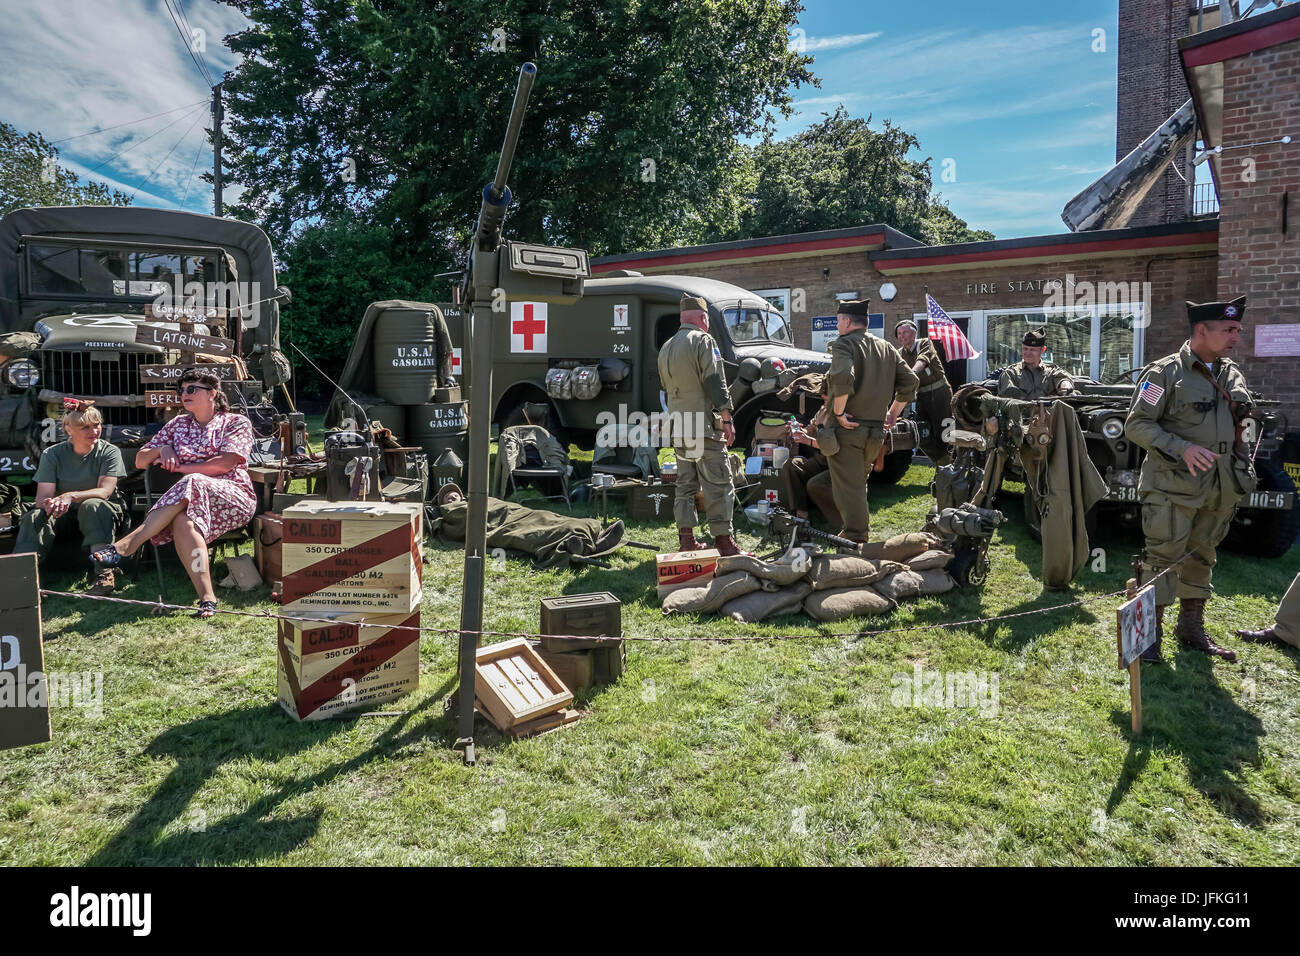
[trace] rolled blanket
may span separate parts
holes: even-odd
[[[870,560],[854,555],[819,555],[813,559],[808,576],[815,590],[866,586],[890,574],[903,569],[902,565],[890,561]]]
[[[778,590],[759,590],[732,600],[723,605],[720,614],[744,623],[750,623],[798,610],[803,600],[811,592],[811,585],[806,581],[799,581]]]
[[[666,595],[663,602],[664,613],[714,613],[727,602],[759,589],[760,583],[756,577],[745,572],[739,571],[720,577],[709,579],[707,586],[695,588],[681,588]]]
[[[807,558],[796,566],[796,555],[788,553],[773,561],[765,561],[749,555],[724,556],[718,559],[715,569],[715,576],[720,576],[742,570],[762,580],[783,587],[803,578],[808,573]]]
[[[869,586],[854,588],[842,588],[814,591],[804,600],[804,608],[813,617],[822,621],[837,621],[852,617],[882,615],[894,609],[895,603]]]
[[[886,560],[904,562],[929,550],[935,549],[941,541],[938,537],[925,532],[912,532],[893,536],[883,542],[867,543],[859,547],[859,556],[873,560]]]

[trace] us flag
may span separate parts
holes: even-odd
[[[957,324],[950,318],[933,298],[927,293],[925,297],[928,317],[928,337],[942,343],[948,361],[978,357],[979,353],[975,351]]]

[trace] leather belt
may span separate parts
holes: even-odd
[[[947,385],[946,380],[940,380],[930,384],[919,386],[917,393],[918,395],[937,390]]]

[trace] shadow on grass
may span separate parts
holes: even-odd
[[[1255,715],[1240,706],[1215,678],[1213,660],[1198,651],[1178,650],[1173,659],[1174,666],[1143,666],[1143,734],[1133,735],[1129,711],[1112,711],[1111,720],[1130,739],[1129,750],[1107,804],[1107,815],[1114,813],[1149,760],[1153,747],[1177,750],[1185,761],[1190,783],[1227,816],[1247,825],[1260,826],[1263,816],[1259,803],[1238,783],[1244,768],[1260,766],[1259,738],[1265,733],[1262,723]]]
[[[235,864],[282,856],[313,838],[320,824],[319,811],[286,820],[265,820],[279,805],[358,769],[375,758],[391,756],[405,746],[427,737],[443,737],[450,747],[454,722],[441,713],[441,700],[455,683],[454,677],[415,708],[394,720],[365,752],[285,784],[253,801],[244,811],[208,824],[194,819],[186,830],[163,835],[181,819],[191,800],[223,764],[244,758],[275,762],[324,742],[341,730],[343,720],[295,723],[275,704],[268,707],[247,707],[201,718],[163,732],[150,743],[144,752],[153,757],[170,756],[178,763],[129,822],[86,862],[87,866]]]

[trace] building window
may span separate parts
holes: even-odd
[[[790,288],[783,289],[753,290],[754,294],[768,301],[776,311],[780,313],[788,325],[790,321]]]

